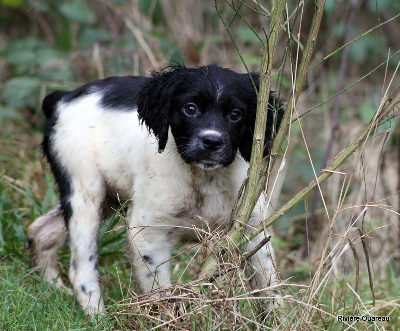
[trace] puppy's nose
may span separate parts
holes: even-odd
[[[218,135],[212,134],[208,134],[206,135],[205,135],[201,138],[204,148],[210,151],[216,151],[220,149],[223,145],[223,138]]]

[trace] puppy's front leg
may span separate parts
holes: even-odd
[[[143,292],[148,292],[160,288],[165,288],[171,286],[171,266],[170,259],[172,250],[177,243],[173,229],[166,227],[157,227],[157,225],[139,225],[134,220],[130,222],[128,234],[133,256],[133,263],[137,280]],[[141,219],[141,217],[135,218],[133,219]]]
[[[275,268],[273,260],[273,250],[271,245],[272,244],[268,243],[260,248],[250,259],[251,264],[252,268],[252,275],[251,284],[253,288],[260,290],[261,295],[266,296],[270,296],[272,291],[264,290],[269,287],[277,284],[277,277]],[[247,251],[251,251],[265,238],[264,233],[261,233],[251,240],[247,246]]]
[[[272,246],[270,242],[259,249],[250,259],[252,268],[251,275],[252,273],[251,286],[255,289],[261,290],[260,294],[264,296],[270,296],[272,292],[264,289],[277,284],[277,272],[274,264],[273,257],[274,254]],[[262,209],[259,208],[260,200],[259,203],[255,208],[249,221],[249,226],[256,226],[262,219]],[[262,232],[252,239],[248,244],[246,250],[249,252],[256,248],[259,243],[263,240],[268,233],[266,234]]]

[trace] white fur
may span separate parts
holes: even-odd
[[[222,133],[216,130],[211,129],[207,129],[202,131],[201,130],[200,135],[204,136],[209,135],[213,135],[218,137],[222,136]]]
[[[100,101],[101,93],[94,93],[68,103],[60,103],[57,108],[58,119],[54,129],[52,145],[60,162],[71,176],[73,192],[70,200],[73,212],[69,225],[71,256],[70,279],[80,304],[90,312],[103,311],[104,305],[101,296],[96,265],[97,257],[97,239],[104,200],[107,189],[121,200],[130,200],[128,207],[129,222],[128,235],[133,255],[133,261],[140,286],[144,291],[171,286],[170,264],[168,260],[175,245],[183,238],[197,240],[195,228],[209,230],[228,226],[229,217],[238,191],[246,175],[248,165],[238,154],[232,164],[227,167],[204,171],[200,166],[185,164],[177,151],[171,132],[164,153],[158,153],[156,139],[139,123],[136,111],[125,111],[101,108]],[[258,286],[262,288],[275,281],[275,274],[271,259],[271,248],[268,244],[252,257],[253,266],[260,272],[255,276]],[[46,254],[44,249],[38,248],[36,252],[36,264],[44,273],[47,280],[57,279],[56,254]],[[60,230],[61,214],[58,208],[52,222],[39,223],[43,231],[50,231],[56,224]],[[257,206],[250,221],[254,225],[261,221],[261,206]],[[63,242],[65,238],[65,228],[57,234],[58,241]],[[262,239],[261,234],[249,244],[249,250]],[[36,235],[31,230],[30,237],[34,242],[38,241]],[[38,219],[31,227],[39,227]],[[62,284],[58,277],[57,284]],[[266,270],[266,276],[261,273]]]

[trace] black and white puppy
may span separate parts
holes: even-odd
[[[71,92],[55,92],[44,98],[43,109],[47,119],[43,147],[59,188],[60,205],[38,219],[30,226],[28,234],[32,244],[31,249],[34,264],[42,271],[45,279],[62,287],[57,264],[57,252],[69,235],[71,254],[69,277],[80,304],[91,313],[102,311],[104,307],[100,291],[97,263],[99,225],[110,197],[128,201],[128,234],[138,283],[144,292],[171,285],[170,264],[171,250],[182,240],[197,239],[196,232],[200,229],[210,230],[229,227],[229,217],[239,189],[246,176],[252,143],[257,101],[258,74],[241,74],[213,65],[196,68],[175,67],[153,74],[150,78],[138,77],[114,77],[89,83]],[[254,269],[254,284],[263,289],[276,280],[271,254],[271,247],[266,245],[250,259]],[[281,103],[270,94],[265,151],[267,155],[270,140],[279,125],[282,114]],[[262,218],[262,197],[252,215],[249,225],[258,224]],[[264,237],[260,235],[249,244],[249,251]]]

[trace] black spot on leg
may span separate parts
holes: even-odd
[[[92,255],[90,255],[89,260],[89,262],[93,260],[94,258],[94,256]]]
[[[151,256],[147,255],[143,255],[143,259],[145,262],[146,263],[150,265],[154,264],[153,258]]]
[[[98,266],[96,262],[94,265],[94,268],[97,272],[98,270]]]
[[[86,291],[86,287],[83,285],[81,285],[81,290],[84,294],[88,293]]]
[[[76,269],[76,261],[74,260],[72,260],[71,264],[71,268],[74,269]]]

